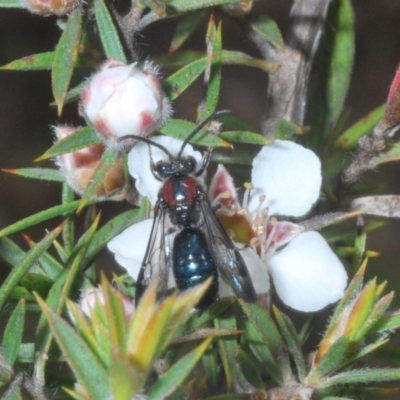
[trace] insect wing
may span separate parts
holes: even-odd
[[[135,301],[137,306],[144,292],[154,279],[158,279],[158,285],[157,292],[161,298],[165,297],[167,293],[171,258],[172,235],[167,233],[167,228],[169,224],[169,218],[166,211],[166,208],[162,202],[158,202],[155,209],[153,225],[145,254],[139,274],[137,279]]]
[[[199,201],[202,214],[208,243],[213,252],[219,271],[222,277],[230,286],[238,297],[241,298],[247,302],[252,303],[257,300],[255,291],[245,263],[239,251],[231,240],[218,220],[206,195]]]

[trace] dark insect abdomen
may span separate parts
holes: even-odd
[[[177,234],[174,241],[172,256],[173,260],[173,272],[178,290],[185,290],[191,288],[200,283],[205,281],[208,277],[213,277],[213,281],[208,291],[197,306],[199,308],[207,307],[215,302],[218,296],[218,275],[215,262],[209,249],[204,233],[199,228],[186,228]]]

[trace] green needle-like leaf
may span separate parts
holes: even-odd
[[[73,152],[84,148],[102,143],[102,141],[98,135],[93,127],[85,127],[80,129],[67,137],[61,140],[56,143],[42,155],[35,160],[36,162],[44,160],[61,155],[67,153]]]
[[[239,3],[243,0],[198,0],[194,1],[190,0],[169,0],[167,5],[177,12],[185,12],[189,11],[203,8],[216,6],[231,3]]]
[[[4,169],[1,171],[15,175],[33,179],[43,180],[59,182],[64,182],[64,178],[62,174],[59,170],[47,168],[23,168],[19,169]]]
[[[366,383],[373,382],[384,382],[389,381],[400,380],[400,368],[376,368],[372,369],[368,369],[354,370],[341,373],[327,379],[319,388],[324,389],[333,386],[348,384]]]
[[[349,86],[351,73],[353,65],[355,44],[354,43],[354,19],[352,7],[350,0],[340,0],[338,3],[339,10],[336,14],[333,28],[336,32],[331,52],[330,68],[327,92],[327,99],[329,119],[329,125],[332,126],[337,120],[342,112],[343,107]]]
[[[60,216],[67,216],[71,212],[78,208],[80,204],[80,200],[69,203],[52,207],[48,209],[35,214],[21,220],[1,230],[0,231],[0,238],[22,230],[37,224],[44,221]]]
[[[230,392],[234,383],[236,380],[236,365],[237,345],[237,341],[236,337],[232,337],[228,338],[221,338],[217,340],[219,352],[225,372],[227,391]],[[230,330],[236,330],[236,319],[233,315],[229,318],[219,318],[214,321],[214,326],[218,328]]]
[[[82,24],[81,8],[79,6],[70,14],[64,31],[56,47],[52,68],[52,84],[53,94],[56,102],[59,116],[61,114],[65,96],[67,91],[74,68],[78,57],[78,53],[80,44]]]
[[[169,77],[164,83],[164,88],[171,100],[174,100],[182,94],[200,75],[205,69],[209,61],[207,57],[204,57],[190,63],[179,70]]]
[[[18,60],[13,61],[5,65],[0,67],[0,70],[18,70],[22,71],[35,70],[48,70],[52,68],[54,56],[54,52],[45,52],[24,57]],[[0,5],[2,1],[0,0]]]
[[[229,142],[240,143],[244,143],[258,145],[267,145],[272,143],[272,141],[257,133],[246,131],[224,131],[219,134],[219,137]]]
[[[94,0],[96,19],[103,47],[107,58],[115,58],[122,61],[126,62],[126,59],[121,42],[120,42],[118,33],[108,9],[106,3],[102,0]]]
[[[21,343],[25,320],[25,299],[21,299],[17,306],[12,313],[4,332],[2,344],[2,351],[4,360],[8,366],[13,366],[17,358],[17,357]]]
[[[282,36],[278,27],[275,21],[269,17],[265,15],[261,15],[258,19],[251,24],[252,28],[258,33],[266,40],[272,44],[281,51],[285,50],[284,49],[284,44]]]
[[[22,1],[20,0],[0,0],[0,9],[1,7],[8,8],[23,8],[24,6]]]
[[[196,125],[188,121],[175,119],[170,118],[167,123],[160,131],[164,134],[178,139],[183,140],[196,128]],[[203,128],[190,142],[193,143],[205,146],[220,147],[232,147],[229,143],[210,133],[207,133]]]
[[[207,349],[211,342],[212,338],[208,338],[199,346],[178,361],[153,385],[148,394],[148,400],[160,400],[165,399],[166,395],[173,393],[183,382],[195,366],[201,357]]]
[[[307,371],[305,362],[301,347],[301,344],[295,328],[291,320],[277,308],[278,307],[273,306],[273,310],[276,317],[277,322],[284,337],[288,346],[288,349],[292,355],[296,366],[298,375],[300,382],[303,382]]]
[[[72,329],[70,325],[50,309],[43,300],[38,297],[36,298],[43,312],[47,319],[53,334],[56,340],[80,384],[89,392],[94,400],[105,400],[110,398],[111,393],[109,385],[109,376],[94,354],[91,351],[81,337]]]
[[[2,308],[6,301],[9,295],[20,280],[29,270],[34,262],[43,254],[52,243],[57,236],[61,233],[64,223],[55,229],[47,234],[39,243],[26,254],[25,258],[21,260],[17,267],[12,270],[0,288],[0,309]]]
[[[176,51],[186,40],[196,28],[205,14],[204,10],[203,12],[189,13],[183,16],[183,17],[179,22],[176,27],[175,33],[171,41],[171,42],[168,54],[170,55]]]

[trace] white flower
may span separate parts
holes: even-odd
[[[157,70],[147,63],[141,68],[135,63],[127,65],[117,60],[111,59],[103,65],[100,71],[93,75],[87,86],[83,88],[81,95],[82,104],[81,109],[82,114],[92,123],[105,142],[109,145],[117,143],[117,139],[126,135],[147,136],[164,123],[171,113],[170,103],[162,92],[157,74]]]
[[[281,215],[295,217],[300,217],[307,213],[318,198],[321,184],[321,171],[320,162],[314,153],[292,142],[276,140],[272,145],[265,146],[255,158],[253,162],[251,191],[246,191],[242,211],[236,215],[247,215],[247,220],[256,236],[249,243],[259,255],[271,275],[277,293],[284,303],[296,310],[308,312],[317,311],[342,298],[347,282],[347,275],[342,264],[321,235],[316,232],[304,232],[302,226],[289,222],[277,220],[274,216]],[[210,186],[211,199],[218,197],[223,190],[232,194],[223,201],[230,203],[230,214],[234,208],[239,211],[239,207],[230,177],[224,178],[227,173],[224,168],[220,167]]]
[[[297,310],[310,312],[319,310],[341,298],[347,282],[347,275],[341,263],[320,234],[316,232],[304,232],[302,227],[291,222],[279,221],[269,215],[282,215],[299,217],[307,213],[318,198],[321,184],[320,162],[314,153],[295,143],[277,140],[271,145],[264,147],[253,161],[252,180],[253,190],[245,193],[244,205],[246,209],[248,218],[243,218],[244,210],[239,210],[232,179],[223,167],[219,167],[210,186],[210,197],[215,202],[221,202],[224,206],[219,215],[224,226],[233,233],[235,241],[251,245],[242,252],[257,293],[266,293],[269,289],[267,271],[271,274],[277,293],[284,303]],[[117,260],[133,277],[137,277],[146,248],[153,220],[146,220],[129,228],[109,242],[108,248],[114,253]],[[144,196],[149,196],[154,205],[162,182],[156,180],[151,174],[149,152],[147,145],[139,143],[131,150],[128,163],[131,175],[137,179],[139,192]],[[175,139],[160,137],[156,141],[167,147],[172,154],[177,154],[182,142]],[[166,157],[161,150],[152,147],[151,153],[154,163]],[[183,155],[194,154],[200,168],[200,153],[196,154],[190,146],[186,146]],[[254,240],[245,241],[251,234]],[[229,223],[228,219],[232,219],[233,228]]]

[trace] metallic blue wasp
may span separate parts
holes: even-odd
[[[159,293],[161,298],[167,294],[170,270],[172,272],[176,286],[180,290],[188,289],[212,277],[212,283],[204,297],[196,307],[203,308],[213,304],[219,297],[219,275],[228,283],[236,295],[248,302],[256,302],[256,294],[244,260],[216,217],[205,190],[198,178],[208,166],[212,152],[208,151],[204,154],[202,167],[197,171],[197,163],[193,156],[184,157],[182,154],[185,147],[198,132],[214,118],[228,112],[223,110],[204,120],[185,140],[176,156],[172,155],[164,146],[145,138],[130,135],[123,138],[137,139],[159,148],[166,153],[167,159],[155,163],[151,160],[151,169],[155,178],[163,182],[154,211],[154,220],[150,237],[137,281],[136,294],[136,304],[139,300],[155,275],[159,276]]]

